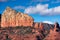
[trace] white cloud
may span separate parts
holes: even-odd
[[[47,2],[51,0],[49,0],[32,0],[32,2]]]
[[[23,6],[15,6],[14,9],[25,9],[25,7]]]
[[[47,21],[43,21],[43,23],[53,24],[53,22]]]
[[[24,13],[30,14],[33,13],[38,13],[42,15],[48,15],[46,14],[51,15],[59,15],[60,13],[60,6],[52,8],[48,8],[49,5],[47,4],[38,4],[35,6],[30,6],[25,9]]]

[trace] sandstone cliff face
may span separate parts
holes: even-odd
[[[1,20],[1,27],[5,27],[12,26],[14,27],[16,24],[15,25],[16,21],[15,23],[15,17],[16,13],[15,10],[10,9],[8,6],[7,8],[2,15]]]
[[[32,28],[33,24],[33,18],[29,16],[26,14],[25,14],[18,12],[16,15],[16,26],[26,26],[24,27],[31,26]]]
[[[22,26],[31,26],[32,28],[33,24],[33,20],[34,21],[32,17],[31,17],[26,14],[21,13],[19,12],[15,12],[17,11],[10,9],[12,8],[7,7],[7,8],[4,12],[1,17],[1,27],[9,27],[13,26],[11,27]]]

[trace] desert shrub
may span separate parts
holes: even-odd
[[[32,33],[32,27],[25,27],[21,26],[18,26],[14,27],[10,27],[2,28],[2,30],[6,30],[4,32],[8,30],[8,33],[13,34],[27,34]],[[3,32],[2,31],[2,33],[3,33]]]
[[[18,34],[28,34],[32,32],[32,29],[29,27],[20,27],[20,31],[19,29]]]
[[[16,33],[12,30],[10,30],[9,32],[10,34],[14,34]]]
[[[8,37],[8,34],[6,34],[6,40],[10,40],[12,39]]]
[[[38,36],[36,36],[37,40],[41,40],[42,39]]]

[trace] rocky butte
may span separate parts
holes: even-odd
[[[7,7],[5,11],[3,13],[1,17],[1,27],[10,27],[23,26],[31,26],[32,28],[33,24],[33,20],[34,21],[32,17],[27,15],[28,14],[24,14],[20,12],[16,12],[16,11],[8,7]]]
[[[7,7],[3,13],[4,14],[0,15],[0,27],[1,25],[0,30],[0,40],[60,40],[60,35],[59,37],[60,33],[59,35],[60,32],[60,28],[58,23],[54,24],[51,24],[39,22],[38,24],[38,22],[34,22],[34,19],[30,16],[28,14],[24,14],[20,12],[17,12],[9,7]]]

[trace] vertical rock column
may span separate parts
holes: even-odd
[[[31,17],[26,14],[25,14],[18,12],[16,15],[16,26],[22,26],[27,27],[28,26],[32,27],[33,25],[33,21],[32,17]]]
[[[11,27],[9,26],[15,27],[16,25],[16,21],[14,20],[16,20],[15,16],[16,14],[15,10],[13,10],[10,8],[8,6],[2,15],[1,18],[1,27]]]
[[[26,14],[24,14],[24,22],[25,26],[28,26],[32,27],[33,25],[34,19],[30,16]]]
[[[39,23],[34,22],[36,23],[34,23],[34,28],[38,28],[39,27]]]
[[[8,14],[10,11],[8,7],[3,13],[1,17],[1,27],[8,27],[9,24],[8,19]]]
[[[10,20],[9,21],[10,25],[8,26],[16,27],[16,14],[15,10],[12,10],[10,16],[9,14],[10,19],[9,17]]]
[[[40,23],[39,26],[40,30],[43,31],[44,31],[43,27],[44,29],[43,24],[44,23]]]
[[[22,26],[22,20],[21,22],[22,15],[19,11],[16,15],[16,26]]]
[[[3,13],[1,20],[1,27],[8,27],[8,25],[7,20],[5,15]]]

